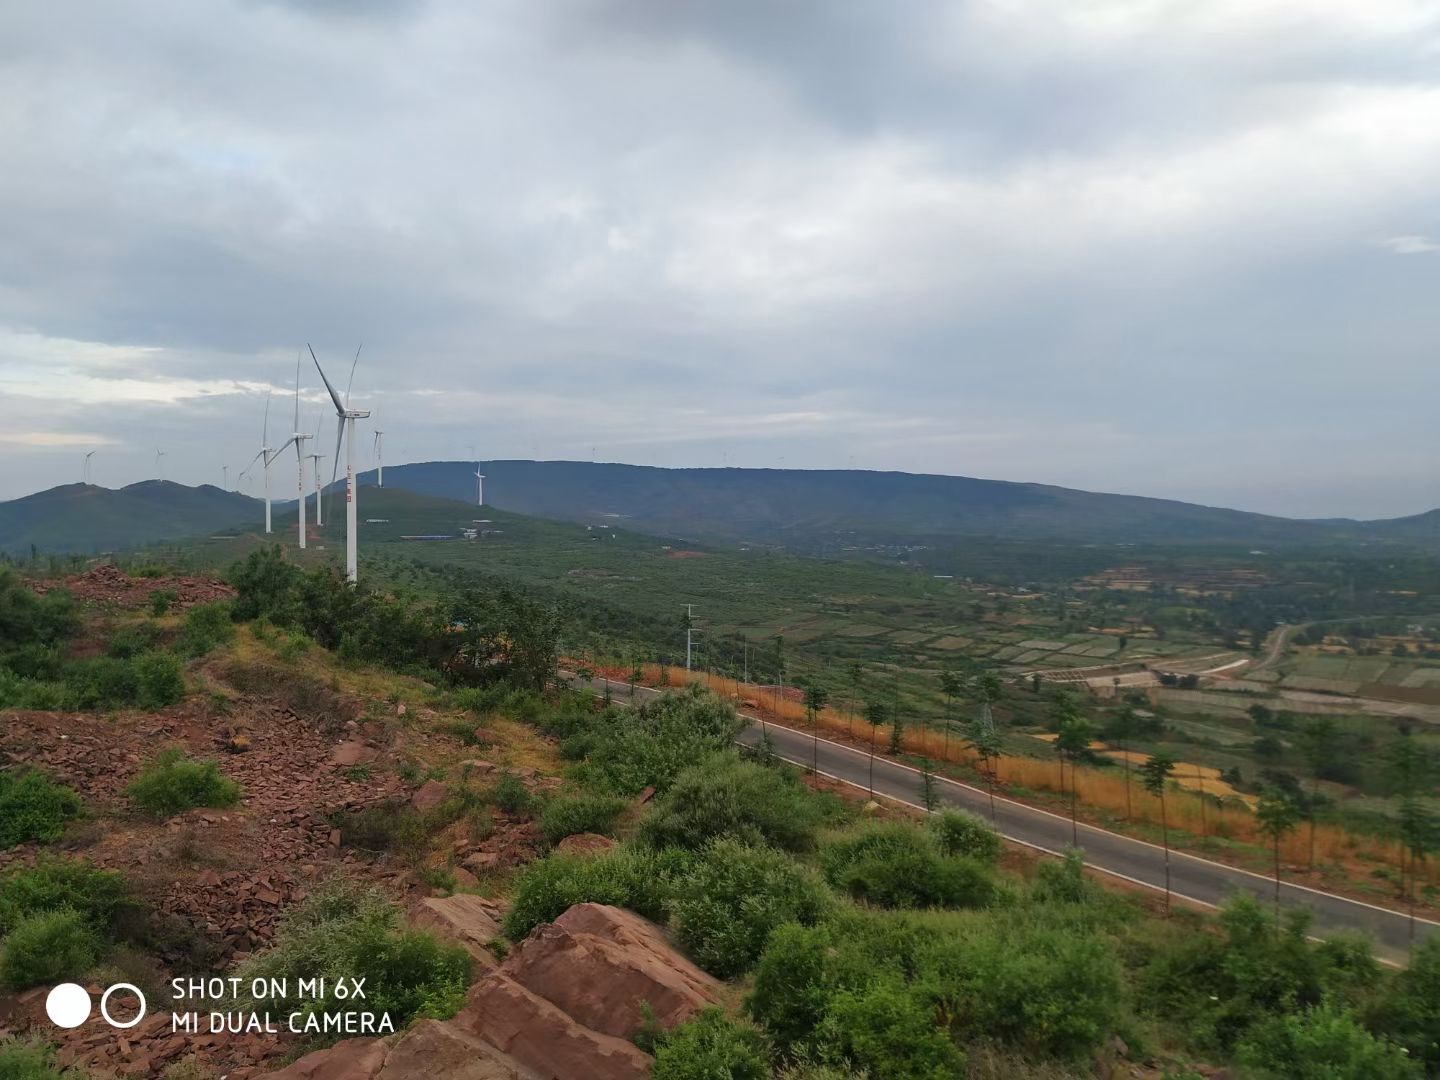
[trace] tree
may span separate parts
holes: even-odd
[[[812,683],[805,688],[804,695],[804,703],[812,731],[812,773],[818,772],[818,721],[819,713],[824,709],[828,702],[828,692],[823,686]]]
[[[1294,831],[1301,817],[1301,809],[1291,797],[1279,789],[1269,788],[1262,791],[1255,813],[1258,828],[1272,843],[1274,862],[1274,895],[1275,923],[1278,934],[1280,926],[1280,843],[1283,837]]]
[[[1068,690],[1061,687],[1054,695],[1049,708],[1050,727],[1053,732],[1059,732],[1067,722],[1081,718],[1082,714],[1079,703],[1074,694]]]
[[[643,670],[639,663],[635,662],[631,666],[627,677],[630,701],[634,703],[636,686],[643,678]]]
[[[1167,915],[1170,908],[1170,860],[1168,842],[1168,823],[1165,793],[1168,779],[1174,768],[1174,759],[1164,753],[1151,756],[1141,767],[1142,782],[1146,790],[1160,799],[1162,822],[1162,842],[1164,850],[1165,904]]]
[[[994,719],[993,704],[1000,699],[1004,688],[1001,680],[994,672],[983,672],[970,680],[970,692],[978,701],[977,715],[971,726],[970,739],[985,766],[991,813],[993,823],[996,817],[994,788],[995,784],[995,768],[1002,749],[1002,743]]]
[[[1119,747],[1124,769],[1126,804],[1126,819],[1130,820],[1132,816],[1131,788],[1132,784],[1132,771],[1129,748],[1132,741],[1139,733],[1139,720],[1134,706],[1128,702],[1124,702],[1118,711],[1112,715],[1104,730],[1105,739],[1113,742]]]
[[[865,707],[865,716],[871,727],[869,774],[869,793],[872,800],[874,792],[873,779],[876,741],[879,727],[885,723],[887,713],[887,709],[884,703],[878,700],[870,700]]]
[[[1402,898],[1407,896],[1407,865],[1411,851],[1410,846],[1405,839],[1405,805],[1415,802],[1416,797],[1431,783],[1435,770],[1435,764],[1425,750],[1406,734],[1395,741],[1388,750],[1385,773],[1394,791],[1401,799],[1402,815],[1402,830],[1400,887]]]
[[[1311,772],[1311,790],[1306,809],[1309,835],[1308,856],[1308,869],[1313,872],[1315,865],[1316,820],[1319,801],[1319,781],[1321,776],[1330,765],[1339,745],[1338,734],[1334,720],[1323,716],[1311,719],[1301,733],[1301,748]]]
[[[931,770],[931,760],[927,757],[922,758],[922,799],[925,810],[934,812],[938,805],[938,794],[936,780]]]
[[[849,708],[850,722],[850,736],[854,738],[854,722],[859,704],[859,696],[863,680],[864,673],[863,668],[859,661],[851,661],[848,665],[847,671],[849,676],[850,694]]]
[[[948,749],[951,727],[953,723],[953,705],[955,697],[963,691],[963,683],[961,679],[954,671],[947,670],[940,673],[940,687],[945,698],[945,711],[944,718],[945,730],[943,755],[945,760],[949,761],[949,754]]]
[[[1088,750],[1092,734],[1091,725],[1084,719],[1078,717],[1065,722],[1057,736],[1055,745],[1061,761],[1061,776],[1062,796],[1064,792],[1064,764],[1068,759],[1071,770],[1070,805],[1072,824],[1072,843],[1078,848],[1077,796],[1076,789],[1076,763]]]
[[[1400,807],[1399,824],[1402,847],[1402,857],[1407,854],[1410,868],[1409,888],[1405,890],[1405,876],[1402,862],[1402,890],[1406,893],[1409,921],[1409,947],[1412,954],[1414,949],[1416,880],[1426,857],[1440,846],[1440,825],[1430,811],[1411,794],[1405,798]]]

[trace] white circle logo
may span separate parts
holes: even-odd
[[[46,1011],[49,1018],[56,1026],[68,1029],[76,1028],[87,1020],[91,1012],[92,1004],[89,994],[82,986],[74,983],[64,983],[56,986],[50,991],[46,999]]]
[[[121,1029],[127,1029],[135,1026],[144,1018],[147,1008],[147,1003],[145,997],[139,988],[129,983],[118,983],[109,987],[104,993],[101,999],[100,1008],[101,1013],[105,1020],[113,1027]],[[127,990],[131,992],[138,998],[139,1006],[137,1014],[130,1021],[122,1022],[113,1019],[107,1008],[110,997],[118,990]]]

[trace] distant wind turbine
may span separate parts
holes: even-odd
[[[322,493],[322,487],[320,477],[320,461],[324,460],[326,456],[317,452],[313,452],[306,457],[312,462],[315,508],[315,523],[317,527],[323,526]],[[315,441],[316,446],[320,445],[320,436],[323,426],[323,418],[317,418]]]
[[[479,471],[479,463],[477,462],[475,477],[477,481],[477,506],[484,506],[483,493],[483,481],[486,476]]]
[[[301,550],[306,549],[306,507],[304,475],[304,441],[311,438],[313,434],[300,432],[300,378],[302,355],[297,349],[297,359],[294,410],[294,426],[291,439],[297,451],[297,505],[298,545]]]
[[[97,451],[92,450],[84,454],[83,475],[83,480],[86,485],[90,484],[91,480],[91,459]]]
[[[347,538],[346,543],[346,575],[351,584],[358,581],[357,521],[357,511],[354,469],[354,420],[370,416],[369,410],[351,410],[348,405],[353,376],[361,352],[358,347],[353,362],[344,402],[325,376],[312,347],[307,345],[323,382],[333,401],[337,415],[337,438],[334,465],[332,469],[332,483],[338,471],[340,444],[345,443],[347,474],[346,501]]]
[[[158,480],[164,480],[163,463],[163,458],[167,453],[157,447],[156,452],[156,467]]]
[[[373,448],[377,465],[377,486],[383,488],[383,436],[385,432],[381,429],[375,428],[374,434]],[[375,414],[378,422],[379,409],[378,405]]]
[[[271,394],[268,390],[262,429],[262,448],[241,473],[242,478],[248,474],[251,467],[259,460],[262,464],[264,488],[265,516],[265,534],[272,534],[272,513],[269,468],[277,456],[289,445],[293,438],[278,448],[271,448],[268,444],[268,416]]]
[[[229,473],[229,468],[228,464],[222,464],[222,475],[223,479],[222,486],[222,490],[229,490],[229,481],[228,477]]]

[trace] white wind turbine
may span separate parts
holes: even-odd
[[[317,527],[323,527],[322,490],[320,475],[320,462],[328,456],[317,452],[313,452],[306,457],[312,462],[315,508],[315,523]],[[323,426],[323,420],[317,419],[315,441],[318,449],[320,433]]]
[[[222,464],[222,471],[223,485],[222,490],[229,490],[229,468],[228,464]]]
[[[265,534],[272,533],[272,513],[269,468],[277,456],[293,441],[293,437],[280,447],[271,449],[268,444],[268,415],[271,394],[268,390],[262,432],[262,446],[257,454],[241,473],[241,477],[246,476],[257,460],[262,463],[264,489],[265,515]]]
[[[373,449],[377,465],[377,487],[383,488],[383,439],[384,431],[377,428],[374,432]],[[378,421],[379,410],[378,405],[375,413]]]
[[[477,481],[477,507],[484,506],[483,493],[483,482],[485,475],[479,471],[479,463],[477,462],[476,470],[474,475]]]
[[[156,460],[157,478],[164,481],[163,464],[163,458],[167,453],[157,447],[155,462]]]
[[[301,355],[297,350],[297,362],[294,413],[294,428],[291,439],[297,451],[297,505],[298,545],[301,550],[306,549],[306,507],[304,475],[304,442],[312,437],[311,433],[300,433],[300,383]]]
[[[83,479],[84,483],[88,485],[91,481],[91,459],[97,451],[92,450],[84,454]]]
[[[348,405],[351,383],[360,352],[358,348],[353,362],[344,403],[329,382],[313,352],[313,348],[307,345],[320,375],[331,397],[337,412],[337,439],[332,479],[338,474],[339,454],[341,442],[345,443],[347,472],[346,503],[347,536],[346,543],[346,576],[351,583],[358,582],[357,525],[357,511],[354,469],[354,420],[370,416],[369,410],[351,410]]]

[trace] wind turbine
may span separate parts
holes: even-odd
[[[228,478],[229,472],[229,468],[228,464],[222,464],[223,490],[229,490],[229,482]]]
[[[315,451],[306,456],[312,463],[314,487],[315,511],[315,523],[317,527],[323,526],[322,495],[322,488],[320,479],[319,464],[326,456]],[[319,444],[319,435],[323,425],[323,419],[317,419],[316,430],[316,443],[317,449]]]
[[[475,477],[477,481],[477,507],[483,506],[483,482],[485,475],[479,472],[479,463],[477,462]]]
[[[265,534],[272,533],[272,518],[269,468],[275,457],[289,445],[289,441],[279,448],[270,448],[268,444],[268,415],[271,394],[268,390],[262,432],[262,446],[257,454],[240,474],[243,478],[257,461],[261,461],[264,484],[265,518]]]
[[[311,347],[307,345],[320,375],[331,397],[337,412],[337,439],[332,479],[338,474],[339,454],[341,442],[345,443],[347,472],[346,505],[347,536],[346,543],[346,576],[351,583],[358,582],[357,527],[357,511],[353,456],[354,452],[354,420],[370,416],[369,410],[351,410],[348,405],[351,384],[360,353],[358,348],[353,362],[344,403],[326,377]]]
[[[297,349],[297,360],[294,415],[294,428],[291,439],[297,451],[297,505],[298,545],[301,550],[306,549],[306,508],[304,474],[304,441],[312,438],[312,433],[300,433],[300,373],[302,356]]]
[[[160,480],[164,481],[163,466],[163,457],[167,455],[162,449],[156,448],[156,462],[157,476]]]
[[[91,459],[96,452],[93,450],[84,454],[83,479],[84,483],[88,485],[91,481]]]
[[[384,431],[377,428],[374,432],[373,448],[377,465],[377,487],[383,488],[383,439]],[[377,405],[376,418],[378,420],[379,409]]]

